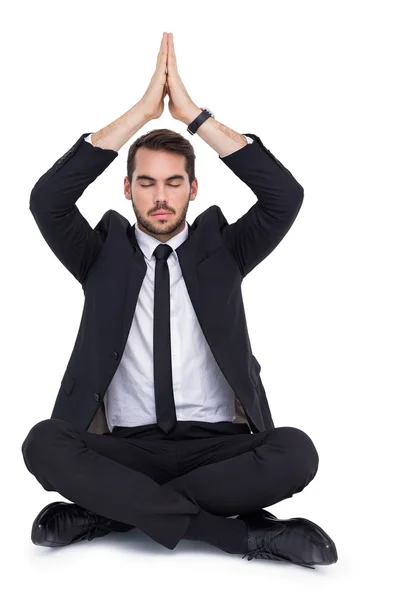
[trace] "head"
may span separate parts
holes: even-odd
[[[140,137],[129,147],[127,163],[127,175],[124,180],[124,193],[126,198],[131,201],[137,220],[137,227],[153,236],[163,243],[185,228],[186,215],[190,201],[194,200],[197,194],[198,182],[195,176],[195,157],[193,145],[180,134],[168,129],[155,129]],[[166,211],[168,215],[152,216],[159,211]]]

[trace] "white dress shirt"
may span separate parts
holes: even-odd
[[[171,359],[172,363],[172,377],[177,421],[233,422],[235,418],[235,394],[220,369],[205,338],[190,300],[181,270],[176,250],[188,237],[188,222],[183,230],[168,240],[167,244],[173,249],[167,260],[170,276]],[[134,427],[156,423],[153,360],[153,332],[154,286],[156,260],[152,253],[161,242],[151,235],[140,230],[135,223],[136,239],[144,255],[147,269],[141,288],[126,345],[121,360],[104,397],[105,412],[109,431],[113,430],[114,426]],[[91,133],[84,140],[91,144]],[[249,143],[253,142],[252,138],[246,137]]]

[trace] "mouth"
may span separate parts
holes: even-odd
[[[158,213],[152,213],[154,214],[150,216],[156,217],[154,216],[166,216],[171,214],[172,213],[164,212],[156,212]]]

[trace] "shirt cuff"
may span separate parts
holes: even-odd
[[[247,136],[244,134],[242,134],[246,139],[248,143],[253,143],[254,140],[248,136]],[[235,151],[226,155],[218,155],[222,158],[224,158],[233,154],[238,151],[238,150]],[[241,149],[243,148],[238,149],[240,150]]]

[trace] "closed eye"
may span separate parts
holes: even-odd
[[[141,187],[144,187],[145,188],[153,186],[155,184],[142,185],[141,183]],[[176,187],[174,188],[180,187],[180,184],[176,185],[171,184],[167,184],[171,186],[172,187]]]

